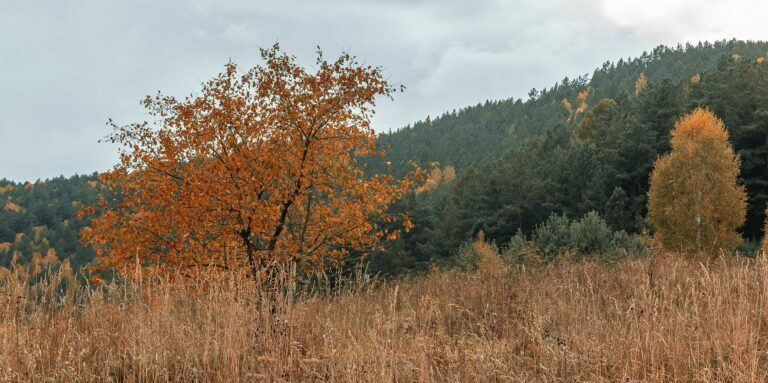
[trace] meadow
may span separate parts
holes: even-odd
[[[131,280],[78,288],[69,270],[49,275],[43,283],[29,284],[22,275],[8,276],[0,289],[0,381],[39,382],[177,382],[181,381],[256,382],[312,381],[317,382],[524,382],[535,381],[572,382],[660,381],[735,382],[768,380],[768,260],[763,255],[753,259],[723,255],[716,258],[687,257],[655,251],[649,256],[608,263],[593,260],[569,261],[566,256],[546,265],[533,262],[508,265],[495,254],[485,254],[474,271],[433,269],[425,275],[385,279],[359,276],[333,285],[321,278],[313,283],[297,283],[293,270],[282,270],[271,283],[260,286],[230,274],[210,273],[203,278],[187,279],[155,276],[139,270]]]

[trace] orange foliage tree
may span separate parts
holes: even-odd
[[[656,230],[656,235],[664,247],[670,249],[713,253],[719,249],[730,249],[742,240],[736,230],[743,224],[746,212],[746,193],[744,187],[736,182],[739,171],[740,161],[728,141],[728,134],[722,122],[708,109],[698,108],[678,121],[671,135],[672,151],[656,161],[651,177],[648,207],[650,220]]]
[[[159,95],[145,98],[143,104],[155,121],[119,126],[110,121],[114,131],[107,139],[122,146],[119,164],[100,178],[106,192],[98,203],[83,212],[95,214],[91,227],[83,231],[84,240],[95,248],[102,267],[124,269],[138,265],[166,270],[201,266],[249,271],[255,277],[280,262],[295,262],[305,269],[316,269],[337,263],[352,251],[365,251],[375,248],[383,237],[396,237],[396,232],[385,232],[378,223],[397,219],[386,214],[389,205],[413,188],[421,173],[416,170],[400,181],[386,175],[365,176],[359,162],[364,157],[385,155],[377,149],[370,123],[376,96],[391,97],[396,90],[383,79],[380,68],[361,65],[346,52],[333,62],[326,61],[319,49],[315,72],[310,73],[276,45],[260,51],[264,64],[241,73],[235,64],[228,64],[225,71],[206,83],[199,94],[180,99]]]
[[[573,121],[578,115],[582,113],[587,109],[588,105],[586,101],[589,96],[591,90],[591,86],[588,89],[580,91],[577,96],[578,106],[575,110],[569,100],[565,98],[561,101],[561,105],[565,108],[569,115],[566,117],[566,121],[569,122]]]
[[[427,177],[424,183],[415,190],[417,194],[435,189],[439,185],[449,183],[454,180],[456,176],[456,172],[454,166],[448,165],[442,170],[436,162],[432,164],[432,170]]]

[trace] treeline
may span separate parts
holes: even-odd
[[[374,261],[377,271],[396,272],[401,269],[424,269],[431,261],[449,258],[460,245],[483,232],[485,239],[507,248],[514,236],[529,239],[552,214],[578,219],[594,210],[613,231],[635,234],[654,229],[646,223],[649,177],[655,159],[670,150],[669,133],[678,118],[699,106],[710,108],[726,124],[732,144],[742,160],[739,182],[746,186],[748,197],[747,219],[741,231],[745,240],[743,251],[748,252],[763,235],[768,182],[768,69],[765,43],[729,41],[675,49],[661,48],[632,61],[606,65],[595,72],[590,81],[565,81],[549,90],[534,93],[527,103],[507,101],[474,108],[402,130],[384,137],[385,144],[409,137],[433,137],[436,144],[430,147],[414,145],[390,151],[421,150],[416,158],[434,158],[443,166],[455,166],[458,175],[455,180],[404,200],[397,208],[413,217],[416,227]],[[464,125],[459,122],[469,115],[482,115],[483,110],[505,109],[521,108],[529,114],[509,113],[514,119],[541,121],[534,126],[518,125],[508,120],[494,122],[496,127],[503,125],[519,127],[501,133],[479,127],[476,118]],[[462,130],[460,134],[440,134],[443,124],[447,131]],[[457,137],[462,139],[445,145],[445,151],[439,152],[442,144]],[[480,141],[494,142],[485,151]],[[492,159],[494,151],[504,152]]]

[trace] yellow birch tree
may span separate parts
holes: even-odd
[[[746,211],[746,193],[743,186],[736,183],[741,161],[728,141],[728,134],[723,123],[708,109],[698,108],[678,121],[671,135],[672,151],[657,160],[651,175],[648,207],[650,221],[655,228],[657,237],[666,249],[687,252],[701,252],[714,254],[720,249],[730,249],[739,243],[741,239],[736,229],[744,223]]]

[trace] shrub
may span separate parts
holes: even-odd
[[[513,236],[502,254],[502,258],[508,263],[525,263],[531,248],[530,244],[522,230],[518,229],[517,233]]]
[[[473,242],[466,242],[462,244],[451,259],[451,266],[458,268],[465,271],[478,270],[481,274],[490,276],[498,274],[504,267],[498,248],[495,244],[486,242],[482,231],[478,234],[478,238]]]
[[[477,266],[480,256],[471,242],[463,242],[451,257],[449,262],[450,266],[466,271],[475,270]]]
[[[578,221],[571,221],[564,215],[552,214],[547,221],[536,227],[532,237],[531,244],[547,262],[551,260],[564,250],[572,250],[577,257],[592,256],[596,255],[608,259],[622,254],[635,255],[644,255],[647,251],[645,244],[639,239],[632,237],[623,230],[614,232],[606,222],[594,211],[587,214]],[[510,243],[508,251],[518,251],[521,247],[520,241],[525,241],[519,234]]]
[[[592,211],[584,216],[581,220],[570,223],[570,247],[580,255],[595,254],[607,254],[614,253],[614,233],[608,225],[596,212]]]
[[[760,251],[765,252],[765,246],[763,243],[761,247],[761,242],[756,240],[745,239],[734,249],[734,253],[751,258],[755,258]]]
[[[554,257],[565,248],[568,248],[571,244],[570,221],[565,215],[559,215],[552,213],[545,223],[537,226],[533,233],[532,238],[533,245],[546,260]]]
[[[621,230],[613,234],[613,246],[615,252],[625,251],[628,255],[639,256],[646,255],[648,252],[648,248],[644,241],[635,236],[631,236],[625,231]]]

